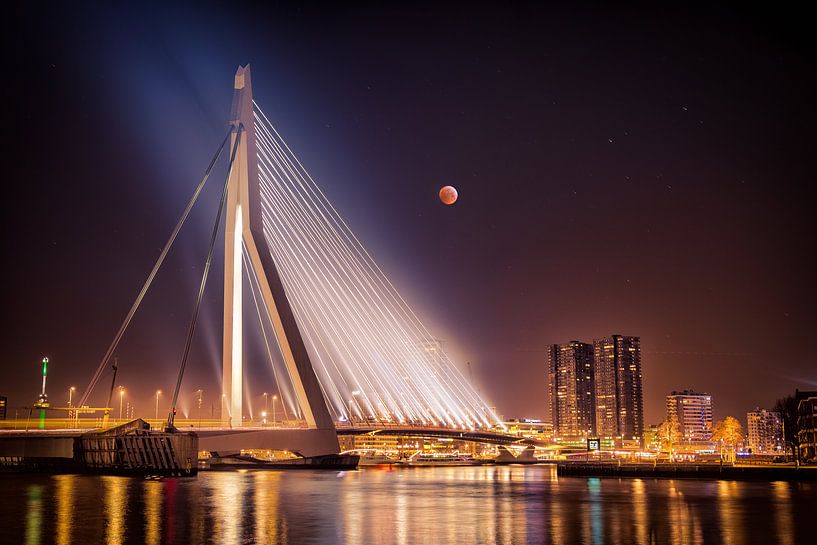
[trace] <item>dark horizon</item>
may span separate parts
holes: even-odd
[[[547,417],[546,346],[619,334],[641,336],[646,425],[662,420],[667,393],[688,388],[712,394],[716,418],[771,406],[778,397],[817,387],[817,363],[811,344],[817,298],[813,184],[817,177],[811,147],[817,117],[814,49],[806,22],[720,4],[697,8],[635,7],[395,7],[203,6],[178,4],[145,10],[135,6],[56,6],[42,10],[19,4],[11,35],[15,56],[5,67],[11,83],[10,174],[2,244],[7,263],[3,310],[4,359],[0,389],[12,408],[34,402],[39,391],[39,359],[50,356],[49,398],[60,401],[71,385],[83,390],[225,130],[236,66],[251,63],[256,99],[361,241],[466,375],[470,361],[480,391],[506,417]],[[139,411],[152,415],[152,392],[172,389],[224,168],[222,163],[118,353],[122,366],[119,382],[132,391]],[[219,387],[221,281],[215,273],[208,284],[205,306],[183,391],[182,410],[198,387],[214,396]],[[252,403],[272,386],[268,368],[251,362]],[[440,186],[455,185],[460,201],[447,208],[436,197]],[[259,361],[259,350],[249,347],[248,358]]]

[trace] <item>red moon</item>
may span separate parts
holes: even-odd
[[[446,205],[452,205],[456,202],[458,198],[458,194],[456,189],[452,186],[448,185],[441,188],[439,192],[439,197],[442,203]]]

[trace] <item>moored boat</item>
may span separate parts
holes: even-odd
[[[437,466],[463,466],[480,465],[482,461],[473,458],[470,454],[450,453],[431,453],[417,452],[409,458],[405,465],[414,467]]]

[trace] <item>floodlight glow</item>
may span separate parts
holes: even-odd
[[[501,423],[449,359],[352,232],[260,109],[254,104],[254,123],[263,234],[275,263],[330,411],[337,420],[349,421],[354,416],[419,425],[439,425],[469,429]],[[261,312],[255,295],[256,283],[249,277],[259,317],[263,324],[266,312]],[[287,388],[278,390],[287,398]]]

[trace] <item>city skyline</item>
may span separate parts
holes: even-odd
[[[418,309],[466,377],[468,361],[481,394],[507,416],[547,416],[542,360],[549,343],[602,337],[613,331],[642,337],[645,424],[661,421],[667,392],[693,386],[717,396],[716,418],[771,404],[796,388],[813,389],[815,364],[809,345],[815,286],[808,280],[814,255],[808,249],[809,206],[797,183],[811,179],[803,120],[813,119],[814,75],[801,73],[804,56],[773,31],[751,35],[752,16],[725,11],[699,29],[693,13],[637,15],[636,22],[680,23],[664,37],[638,29],[638,44],[605,48],[621,16],[608,11],[585,19],[567,14],[564,29],[550,28],[541,11],[504,13],[487,43],[481,30],[492,27],[492,12],[475,12],[461,44],[447,43],[454,13],[443,10],[422,41],[386,7],[376,12],[392,35],[318,35],[342,25],[361,30],[363,24],[344,12],[284,13],[282,21],[314,38],[310,47],[287,59],[292,34],[268,35],[252,28],[237,46],[196,37],[214,29],[206,13],[178,35],[173,25],[184,13],[171,7],[164,18],[150,18],[129,7],[93,9],[70,7],[81,22],[73,29],[60,28],[62,11],[24,16],[15,30],[32,51],[12,70],[25,85],[14,87],[14,122],[24,133],[13,141],[11,202],[38,204],[13,208],[3,217],[4,253],[14,258],[4,306],[4,392],[11,408],[37,399],[39,359],[50,356],[49,397],[83,388],[196,179],[200,176],[227,115],[225,85],[238,62],[258,63],[258,88],[276,121],[385,270]],[[152,414],[152,391],[171,388],[202,253],[201,239],[216,198],[211,192],[160,283],[119,354],[124,383],[139,406]],[[219,287],[215,281],[205,300],[205,313],[184,392],[219,391],[220,325],[217,310]],[[721,26],[750,39],[744,44],[754,61],[725,71],[744,55],[733,49]],[[633,60],[663,73],[634,86],[628,67]],[[459,188],[459,202],[446,208],[435,199],[439,187],[449,183]],[[268,371],[259,364],[250,371],[254,383],[271,390]],[[698,52],[699,64],[682,60],[674,40]],[[506,56],[517,49],[519,32],[538,55]],[[570,35],[590,25],[589,54]],[[448,55],[469,59],[455,71],[437,52],[443,44]],[[388,48],[408,43],[397,63]],[[696,45],[684,33],[692,27],[701,30]],[[381,53],[366,47],[371,38],[383,45]]]

